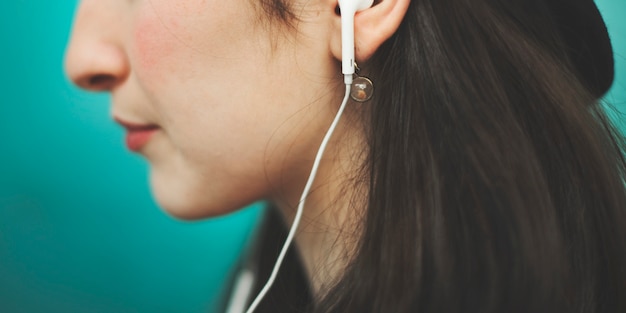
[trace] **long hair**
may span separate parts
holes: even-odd
[[[625,164],[621,137],[573,68],[548,8],[539,0],[412,0],[406,15],[398,30],[364,66],[377,86],[367,123],[369,161],[365,164],[369,187],[368,202],[357,253],[335,286],[316,302],[315,312],[626,312],[626,194],[624,184]],[[284,1],[264,0],[266,8],[287,10]]]

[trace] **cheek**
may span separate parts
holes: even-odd
[[[138,56],[139,66],[145,69],[154,68],[155,65],[158,65],[160,60],[172,54],[174,50],[173,42],[162,39],[169,37],[163,30],[162,25],[156,25],[154,21],[142,20],[137,26],[135,30],[134,39],[136,50],[136,55]]]
[[[142,80],[161,80],[167,77],[165,73],[170,72],[177,67],[173,62],[179,53],[180,45],[177,35],[180,31],[178,21],[174,19],[158,16],[152,10],[148,10],[140,14],[136,21],[134,28],[132,40],[131,59],[134,62],[133,67]]]
[[[250,34],[253,29],[250,24],[253,19],[249,8],[243,7],[237,2],[225,1],[187,0],[183,1],[153,0],[137,11],[133,28],[131,50],[133,65],[142,79],[147,81],[167,79],[179,82],[183,80],[188,81],[192,78],[203,78],[201,73],[229,70],[234,70],[248,59],[251,48]]]

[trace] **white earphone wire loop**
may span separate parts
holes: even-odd
[[[267,282],[252,303],[246,312],[247,313],[253,313],[256,308],[263,299],[273,284],[279,271],[285,256],[295,236],[296,231],[300,223],[303,212],[304,205],[314,181],[318,168],[327,145],[342,115],[348,101],[351,87],[350,85],[346,85],[345,95],[341,105],[332,123],[322,141],[318,150],[308,179],[300,199],[296,214],[287,237],[278,257],[271,274]]]

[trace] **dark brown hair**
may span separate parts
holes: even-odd
[[[334,287],[316,302],[314,312],[626,312],[626,194],[624,186],[625,167],[621,135],[616,131],[600,105],[576,75],[547,5],[535,0],[413,0],[398,30],[364,66],[377,86],[370,114],[367,118],[369,198],[358,252]],[[285,22],[294,17],[283,0],[264,0],[259,3],[271,16]]]

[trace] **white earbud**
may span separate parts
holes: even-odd
[[[342,72],[344,75],[344,82],[347,84],[352,84],[352,76],[355,72],[355,58],[354,35],[354,16],[357,12],[368,8],[372,6],[374,0],[338,0],[341,13],[342,39]]]

